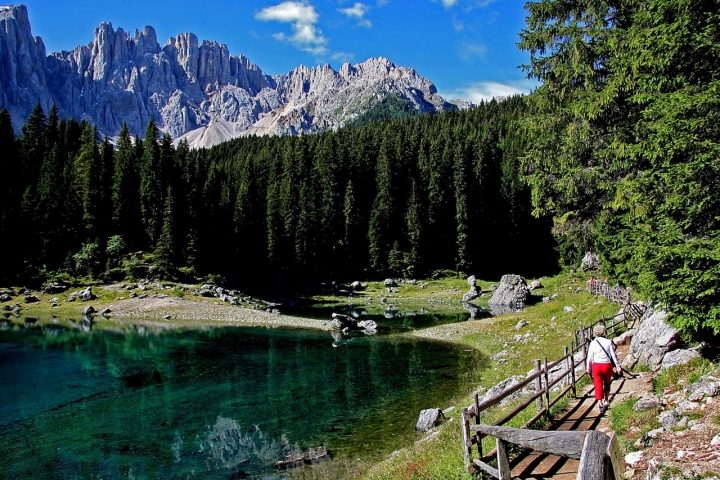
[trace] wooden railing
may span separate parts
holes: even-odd
[[[598,296],[602,296],[612,302],[622,305],[630,304],[631,300],[629,289],[617,286],[613,287],[604,282],[594,281],[588,281],[586,285],[587,290],[593,295]]]
[[[506,479],[502,465],[507,464],[507,459],[504,452],[500,453],[500,443],[489,454],[483,454],[482,439],[488,435],[497,436],[491,428],[503,426],[534,403],[536,414],[519,428],[528,429],[544,417],[549,418],[550,409],[571,391],[573,396],[577,395],[577,384],[586,374],[584,366],[587,355],[587,350],[594,326],[601,324],[605,326],[609,336],[614,335],[620,327],[627,328],[631,312],[624,310],[610,319],[602,318],[587,326],[579,325],[579,329],[574,332],[574,339],[569,347],[565,347],[564,355],[558,359],[549,363],[546,356],[543,361],[535,360],[534,371],[521,382],[507,389],[497,396],[487,399],[480,403],[478,393],[474,393],[474,403],[468,407],[461,409],[464,461],[466,470],[472,473],[480,469],[499,479]],[[521,404],[492,425],[485,425],[480,422],[482,415],[490,408],[501,403],[505,399],[532,384],[535,386],[535,393],[524,399]],[[499,468],[495,468],[485,463],[497,455]],[[549,379],[551,370],[562,364],[565,369],[559,372],[554,372],[553,379]],[[552,392],[553,388],[561,382],[564,386],[557,395]],[[473,446],[476,446],[478,457],[473,459]],[[578,366],[582,366],[579,377],[575,372]],[[574,356],[581,351],[580,359]],[[543,431],[544,436],[550,433]]]

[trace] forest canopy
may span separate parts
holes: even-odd
[[[381,121],[362,119],[367,124],[334,132],[294,137],[240,138],[208,149],[190,150],[183,141],[176,145],[151,122],[141,140],[123,128],[114,147],[87,122],[59,119],[54,109],[47,116],[38,106],[16,140],[7,111],[0,114],[0,147],[4,152],[1,168],[15,179],[3,199],[1,234],[12,243],[13,257],[1,274],[23,278],[43,278],[60,274],[121,279],[125,276],[145,275],[149,265],[156,275],[173,276],[218,274],[234,282],[252,282],[264,277],[341,280],[387,276],[420,276],[444,269],[468,272],[491,279],[510,272],[537,275],[557,269],[557,259],[548,223],[530,216],[529,189],[520,181],[519,156],[525,147],[517,125],[527,108],[523,97],[485,103],[472,110]],[[400,111],[396,99],[377,111]]]
[[[533,113],[525,121],[528,151],[522,156],[535,214],[554,217],[554,231],[565,252],[597,251],[604,261],[604,271],[637,289],[645,296],[668,305],[680,327],[696,332],[706,327],[720,334],[720,1],[664,0],[644,1],[546,0],[527,4],[528,15],[519,46],[531,53],[531,63],[525,67],[528,74],[542,83],[531,96]]]

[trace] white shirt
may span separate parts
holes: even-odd
[[[591,362],[592,363],[612,363],[610,358],[608,357],[608,353],[611,355],[614,365],[619,367],[620,364],[615,353],[615,347],[611,340],[604,337],[595,337],[590,343],[587,354],[587,362],[586,367],[589,372]]]

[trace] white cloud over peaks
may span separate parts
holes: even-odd
[[[497,97],[506,97],[518,94],[528,94],[531,90],[537,86],[533,81],[526,80],[504,83],[488,81],[474,82],[464,87],[444,92],[440,92],[443,97],[447,99],[457,99],[462,98],[471,100],[474,104],[483,101],[488,101]]]
[[[293,33],[290,37],[282,33],[273,34],[274,38],[281,41],[287,40],[300,49],[316,55],[323,55],[327,53],[327,39],[323,36],[322,31],[315,26],[319,19],[319,15],[313,6],[304,2],[286,1],[277,5],[265,8],[255,14],[255,18],[262,21],[275,21],[291,24]]]
[[[359,2],[356,2],[352,7],[344,8],[338,10],[349,18],[358,20],[358,25],[369,28],[372,27],[372,23],[367,19],[366,20],[365,15],[368,11],[370,7],[366,5]]]

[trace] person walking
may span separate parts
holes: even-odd
[[[622,369],[615,353],[615,347],[612,341],[605,337],[606,331],[604,325],[596,325],[593,331],[594,339],[590,343],[587,353],[586,367],[594,382],[595,397],[598,402],[598,409],[600,414],[604,413],[608,406],[608,401],[610,386],[613,376],[613,368],[620,376],[622,373]]]

